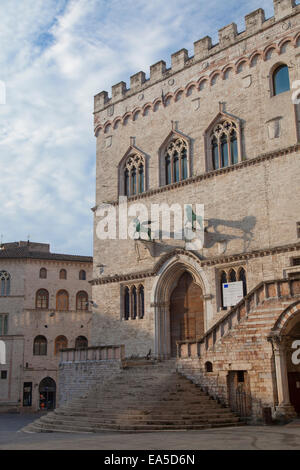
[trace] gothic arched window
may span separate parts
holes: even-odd
[[[237,267],[239,268],[234,268],[228,269],[221,271],[219,275],[220,283],[220,297],[221,305],[220,305],[222,309],[227,309],[227,307],[224,307],[223,290],[223,284],[224,284],[241,281],[243,282],[243,296],[245,297],[247,295],[247,291],[246,270],[242,267]]]
[[[76,310],[85,311],[83,310],[88,310],[88,295],[85,291],[81,291],[77,293],[76,300]]]
[[[127,286],[124,291],[124,319],[127,320],[129,319],[130,315],[130,296],[129,289]]]
[[[243,283],[243,295],[246,296],[247,294],[247,285],[246,276],[246,272],[244,268],[241,268],[239,271],[238,277],[239,281],[242,281]]]
[[[226,284],[227,282],[227,273],[224,271],[222,271],[220,277],[220,284],[221,302],[221,307],[227,309],[227,307],[224,307],[223,290],[223,284]]]
[[[9,296],[10,294],[10,284],[11,278],[9,273],[5,271],[0,271],[0,296]]]
[[[188,177],[188,149],[187,142],[183,139],[178,137],[174,137],[169,143],[164,154],[165,181],[166,185],[178,182],[184,180]]]
[[[34,340],[33,349],[33,355],[47,355],[47,339],[43,336],[39,335],[41,336],[37,336]]]
[[[48,309],[49,307],[49,294],[47,290],[45,289],[41,289],[37,291],[36,296],[36,308],[41,309]]]
[[[227,119],[222,121],[215,125],[210,135],[210,158],[211,162],[210,165],[214,171],[220,168],[224,168],[237,163],[240,161],[239,150],[239,133],[236,124],[232,121]]]
[[[126,160],[123,166],[123,179],[124,195],[131,196],[145,192],[145,180],[145,161],[144,157],[138,154],[131,154]]]
[[[56,306],[58,311],[68,311],[69,309],[69,296],[68,292],[64,290],[60,290],[57,294],[56,299]]]
[[[234,269],[231,269],[229,273],[229,282],[236,282],[237,278],[236,280],[236,273]]]
[[[132,296],[132,319],[136,319],[137,317],[137,290],[135,286],[133,286],[131,294]]]
[[[122,288],[122,295],[123,309],[122,307],[123,312],[122,316],[124,320],[128,320],[143,319],[145,312],[145,306],[144,285],[132,285],[130,286],[126,286]]]
[[[57,355],[61,349],[66,349],[68,346],[68,341],[66,337],[62,335],[60,336],[58,336],[55,340],[55,345],[54,354]]]
[[[138,301],[139,307],[139,317],[140,319],[144,318],[144,288],[143,286],[139,286],[139,297]]]
[[[280,64],[274,71],[272,76],[273,94],[275,96],[279,94],[290,90],[290,86],[289,73],[288,66],[284,64]]]

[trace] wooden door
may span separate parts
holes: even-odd
[[[296,412],[300,415],[300,372],[289,372],[288,375],[289,390],[291,403],[294,407]]]
[[[172,357],[175,357],[177,352],[176,341],[181,340],[194,340],[200,338],[204,333],[204,316],[203,293],[201,287],[194,282],[192,277],[189,273],[185,272],[181,277],[171,296],[170,305],[170,318],[171,340],[171,353]]]

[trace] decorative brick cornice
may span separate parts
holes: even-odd
[[[102,277],[88,281],[93,285],[98,285],[135,280],[143,279],[157,276],[158,272],[165,262],[177,255],[185,255],[197,261],[201,267],[209,267],[227,264],[232,262],[243,261],[259,257],[270,256],[276,254],[296,251],[300,250],[300,242],[296,243],[285,245],[248,252],[216,257],[208,259],[200,259],[195,253],[187,251],[183,249],[177,249],[166,255],[165,255],[158,261],[153,270],[148,270],[132,273]]]
[[[224,81],[226,72],[230,69],[234,70],[235,75],[239,73],[239,68],[242,63],[253,66],[253,59],[258,56],[264,61],[266,61],[268,52],[272,49],[279,55],[283,54],[282,46],[288,42],[296,49],[299,36],[299,29],[279,37],[277,42],[272,41],[267,44],[261,49],[254,48],[248,55],[241,55],[232,62],[225,64],[219,64],[219,68],[216,68],[216,61],[208,62],[211,56],[219,53],[222,49],[216,49],[213,54],[213,48],[208,48],[206,57],[202,57],[198,60],[194,57],[182,62],[182,67],[177,70],[167,70],[163,66],[160,71],[160,78],[153,81],[153,76],[151,80],[141,82],[139,87],[128,91],[123,81],[117,85],[121,93],[109,100],[107,92],[102,92],[95,96],[94,125],[94,130],[96,137],[102,129],[105,135],[112,131],[116,131],[119,125],[125,125],[130,118],[134,123],[137,112],[144,116],[150,111],[155,112],[159,106],[166,107],[167,100],[178,101],[180,95],[188,97],[191,89],[194,88],[199,92],[204,81],[205,81],[211,86],[215,77],[220,77]],[[198,63],[202,63],[202,70],[199,78],[193,81],[189,81],[185,86],[177,88],[175,92],[168,92],[164,97],[158,96],[151,102],[147,102],[141,107],[135,107],[130,111],[127,110],[124,115],[118,115],[112,120],[108,120],[103,123],[99,122],[98,113],[138,93],[142,92],[147,88],[156,84],[160,81],[168,79],[185,69],[193,66]],[[242,41],[246,39],[239,34],[235,38],[235,43]],[[100,98],[103,102],[103,107],[96,104]],[[234,43],[228,43],[225,48],[232,47]],[[271,22],[269,27],[275,26]],[[164,64],[160,62],[155,65]],[[256,31],[255,34],[259,33],[261,31]],[[295,10],[294,14],[298,13]]]

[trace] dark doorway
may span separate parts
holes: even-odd
[[[49,377],[45,377],[40,383],[39,388],[40,402],[39,400],[41,410],[51,410],[55,408],[56,402],[56,385],[55,381],[51,378]]]
[[[227,377],[227,382],[229,403],[230,409],[237,414],[242,417],[247,417],[251,416],[252,404],[252,400],[250,390],[249,377],[247,371],[239,370],[237,371],[230,371]]]
[[[291,403],[294,407],[296,412],[300,415],[300,372],[289,372],[288,375],[289,390]]]
[[[23,386],[23,406],[32,406],[32,382],[25,382]]]
[[[171,296],[170,303],[170,318],[171,340],[171,353],[172,357],[176,357],[177,351],[176,341],[183,340],[195,340],[201,338],[204,333],[204,314],[203,293],[201,287],[195,283],[191,275],[186,271],[180,278],[178,283]]]

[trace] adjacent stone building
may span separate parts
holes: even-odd
[[[181,371],[208,388],[209,393],[232,405],[240,389],[253,403],[271,407],[274,413],[288,416],[300,411],[300,366],[291,362],[291,346],[300,333],[300,104],[300,8],[293,0],[274,0],[274,17],[267,19],[261,8],[245,17],[245,31],[239,32],[234,22],[219,31],[219,43],[214,45],[209,36],[194,42],[194,57],[189,57],[186,48],[172,54],[170,69],[163,60],[151,66],[149,79],[143,71],[131,76],[129,89],[123,81],[113,86],[111,97],[104,91],[95,96],[94,117],[97,153],[93,288],[93,298],[98,306],[93,315],[91,341],[93,345],[106,344],[125,345],[125,357],[150,355],[163,359],[177,356],[177,364]],[[204,204],[205,233],[203,248],[189,251],[182,240],[127,240],[121,223],[115,240],[99,238],[99,222],[104,212],[119,217],[119,196],[127,196],[129,212],[133,204],[140,203],[150,209],[153,204]],[[224,307],[222,285],[239,281],[243,284],[243,299],[232,309]]]
[[[0,251],[0,395],[0,411],[14,410],[31,411],[55,407],[58,388],[58,368],[61,348],[87,347],[90,341],[91,301],[91,287],[89,282],[92,276],[92,258],[87,256],[79,256],[51,253],[49,244],[27,242],[2,243]]]

